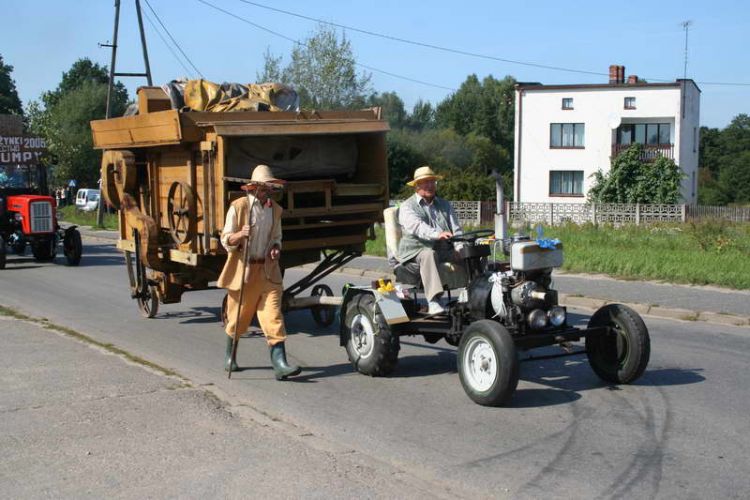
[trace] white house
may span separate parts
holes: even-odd
[[[700,90],[692,79],[681,79],[668,83],[646,83],[631,75],[625,81],[625,67],[613,65],[610,69],[610,80],[608,84],[557,85],[516,84],[515,105],[515,149],[514,192],[516,202],[583,202],[593,181],[592,174],[600,169],[607,173],[612,158],[633,143],[644,144],[644,160],[651,160],[661,155],[673,158],[685,174],[681,187],[682,202],[690,204],[697,202]]]

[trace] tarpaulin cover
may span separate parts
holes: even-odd
[[[172,109],[217,112],[242,111],[299,111],[299,96],[292,88],[278,83],[249,84],[227,83],[217,84],[203,79],[187,80],[188,81],[173,80],[162,87],[169,97]]]

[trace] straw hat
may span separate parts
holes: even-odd
[[[414,177],[412,181],[407,182],[407,185],[413,187],[420,181],[430,179],[442,180],[444,178],[442,175],[438,175],[434,173],[430,166],[425,165],[420,167],[416,169],[414,173]]]
[[[246,190],[252,190],[261,185],[264,185],[272,189],[282,189],[287,181],[275,178],[269,166],[260,164],[256,166],[253,170],[250,181],[242,188]]]

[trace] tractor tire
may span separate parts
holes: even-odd
[[[600,378],[608,382],[620,384],[627,384],[639,378],[645,370],[650,358],[650,339],[648,329],[640,316],[632,309],[621,304],[608,304],[597,310],[589,320],[588,328],[606,326],[612,327],[608,334],[586,335],[586,350],[588,359],[593,370]]]
[[[36,261],[44,262],[45,261],[52,261],[56,255],[56,242],[54,236],[48,240],[41,240],[32,244],[32,253]]]
[[[393,333],[376,304],[374,297],[370,294],[358,294],[346,305],[345,324],[347,338],[346,347],[348,357],[354,369],[363,374],[373,376],[385,376],[393,372],[397,364],[400,347],[399,337]]]
[[[0,234],[0,269],[5,269],[6,265],[6,244],[4,239]]]
[[[67,234],[63,241],[64,254],[66,258],[66,264],[69,266],[78,266],[82,256],[82,242],[80,232],[76,230],[72,230]]]
[[[512,336],[504,326],[494,320],[480,320],[472,323],[467,327],[460,340],[458,352],[458,370],[462,386],[467,394],[475,403],[485,406],[501,406],[508,403],[516,389],[519,378],[519,362],[516,348]]]

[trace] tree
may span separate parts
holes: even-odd
[[[356,63],[350,43],[344,33],[340,40],[336,30],[326,25],[320,25],[318,30],[292,50],[290,63],[282,70],[280,75],[274,72],[280,67],[280,60],[266,51],[263,77],[281,77],[281,82],[294,87],[299,94],[301,107],[325,109],[345,108],[350,109],[364,106],[371,91],[371,75],[365,73],[357,74]]]
[[[10,114],[23,116],[23,109],[21,101],[18,95],[15,83],[11,76],[13,70],[13,66],[4,64],[2,55],[0,55],[0,114]]]
[[[74,63],[69,71],[64,73],[61,82],[55,90],[42,93],[41,102],[33,101],[28,108],[29,121],[32,132],[46,138],[50,154],[55,164],[53,182],[62,183],[69,179],[77,179],[80,186],[96,186],[99,177],[100,153],[93,149],[90,121],[105,118],[107,91],[108,73],[107,69],[86,59],[80,59]],[[119,116],[123,114],[128,100],[126,88],[119,82],[113,88],[112,109],[112,116]]]
[[[635,144],[618,155],[612,162],[610,170],[605,174],[600,170],[593,175],[594,181],[593,185],[589,190],[588,196],[590,201],[601,203],[646,203],[673,204],[680,200],[680,184],[684,175],[674,161],[665,157],[660,157],[652,162],[641,161],[642,145]]]
[[[418,131],[433,128],[435,124],[435,110],[429,102],[425,102],[420,99],[415,104],[410,115],[407,117],[406,126],[410,129]]]
[[[406,123],[407,114],[402,99],[394,92],[385,92],[381,94],[375,93],[370,96],[367,104],[370,106],[378,106],[382,108],[383,117],[388,120],[389,124],[392,129],[403,128]]]
[[[269,47],[264,54],[264,67],[262,73],[256,73],[256,78],[258,83],[275,82],[283,82],[283,71],[281,67],[282,56],[275,57],[270,51]]]
[[[718,183],[722,192],[727,193],[727,202],[739,204],[750,204],[750,149],[726,157],[726,161],[719,175]]]
[[[457,91],[438,104],[435,115],[437,127],[452,128],[462,135],[473,133],[487,137],[494,143],[500,145],[508,151],[513,151],[514,123],[514,105],[515,79],[507,75],[503,80],[497,80],[492,75],[485,77],[481,83],[476,75],[472,74],[468,76]]]

